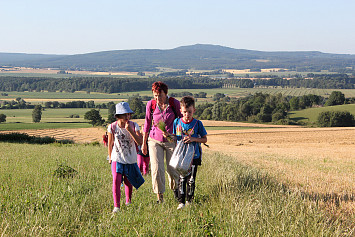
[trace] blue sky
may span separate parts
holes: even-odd
[[[338,53],[355,54],[355,0],[296,0],[271,0],[267,1],[255,0],[203,0],[124,0],[102,0],[98,1],[70,0],[0,0],[0,52],[40,53],[51,54],[77,54],[110,50],[133,49],[170,49],[180,46],[200,43],[221,45],[239,49],[245,49],[267,51],[318,51],[330,53]]]

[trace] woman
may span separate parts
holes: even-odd
[[[146,141],[148,140],[148,143],[151,165],[152,182],[153,192],[157,194],[157,203],[163,203],[163,194],[165,191],[165,174],[164,157],[165,155],[167,165],[169,163],[175,147],[175,142],[168,142],[166,138],[166,132],[164,132],[158,128],[158,123],[161,121],[165,123],[167,132],[172,134],[173,127],[173,123],[176,117],[181,117],[180,106],[180,102],[172,97],[168,97],[168,86],[164,83],[159,81],[153,83],[152,88],[154,99],[148,102],[146,108],[146,112],[145,123],[143,133],[143,141],[142,150],[143,154],[147,154],[148,150]],[[177,197],[179,174],[172,168],[168,165],[167,170],[169,181],[169,186],[174,192],[176,199]]]

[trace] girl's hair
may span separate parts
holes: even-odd
[[[168,92],[168,86],[164,83],[160,81],[156,81],[158,82],[154,82],[152,85],[152,92],[160,93],[162,90],[166,95]]]
[[[127,114],[115,114],[115,118],[117,119],[124,118],[124,116]]]
[[[188,107],[193,106],[195,109],[195,101],[193,97],[191,96],[185,96],[180,100],[181,106],[182,106],[186,108],[190,108]]]

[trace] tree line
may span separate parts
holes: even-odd
[[[309,74],[312,79],[305,78],[297,75],[291,79],[285,79],[281,77],[272,77],[268,79],[260,79],[256,78],[250,79],[241,78],[219,79],[212,79],[208,77],[201,77],[188,75],[171,77],[132,78],[86,77],[81,77],[65,78],[60,80],[53,78],[22,77],[4,76],[0,77],[0,91],[6,92],[15,91],[21,92],[26,91],[35,92],[48,91],[52,92],[59,91],[71,92],[80,91],[110,93],[115,93],[150,90],[153,82],[160,80],[166,83],[170,89],[206,89],[221,88],[226,85],[230,85],[234,87],[241,88],[270,87],[278,86],[278,87],[309,88],[336,89],[354,89],[355,77],[344,74],[323,74],[319,75],[313,74]]]
[[[346,103],[355,103],[355,98],[346,99],[343,93],[339,91],[333,91],[328,99],[320,96],[311,94],[298,97],[284,96],[280,93],[276,95],[257,93],[244,98],[234,99],[227,96],[223,96],[218,93],[214,96],[216,103],[206,103],[198,105],[196,108],[195,116],[201,119],[209,120],[230,121],[268,122],[273,122],[277,124],[294,124],[296,123],[290,120],[287,115],[290,110],[298,110],[316,106],[329,106],[340,105]]]
[[[137,91],[150,90],[153,83],[158,80],[161,80],[167,84],[172,89],[200,89],[219,88],[223,86],[221,81],[212,81],[207,78],[194,78],[190,77],[184,78],[179,77],[163,78],[111,78],[103,77],[99,78],[95,77],[85,77],[65,78],[60,80],[52,78],[22,77],[12,77],[4,76],[0,78],[1,83],[0,86],[0,91],[8,92],[13,91],[23,92],[24,91],[37,91],[35,92],[48,91],[52,92],[59,91],[71,92],[80,91],[108,93],[115,93]]]

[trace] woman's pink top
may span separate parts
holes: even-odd
[[[167,132],[172,133],[173,131],[173,123],[175,119],[175,115],[173,109],[170,105],[163,111],[161,112],[159,108],[158,104],[157,104],[152,116],[151,115],[151,109],[152,101],[154,100],[150,100],[147,104],[146,109],[146,114],[144,127],[143,132],[147,133],[150,130],[150,132],[149,136],[154,139],[158,141],[164,142],[168,141],[163,137],[163,134],[161,130],[157,127],[158,122],[162,120],[165,122]],[[180,103],[178,100],[174,99],[175,110],[177,115],[180,117],[182,117],[180,109]],[[150,128],[152,123],[152,118],[153,116],[153,118],[154,123],[151,129]]]

